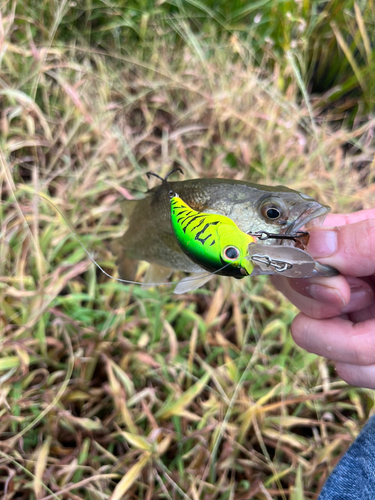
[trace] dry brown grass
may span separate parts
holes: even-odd
[[[88,47],[40,46],[34,45],[30,19],[14,18],[10,4],[0,24],[1,79],[0,84],[1,119],[0,358],[0,482],[5,488],[4,499],[173,499],[314,499],[340,454],[348,447],[373,407],[373,392],[350,388],[338,379],[329,363],[295,347],[287,331],[296,310],[273,288],[265,276],[238,284],[228,279],[217,280],[207,291],[183,297],[173,297],[171,289],[150,290],[120,285],[97,272],[57,212],[37,194],[47,197],[64,213],[87,248],[110,274],[117,271],[107,244],[124,230],[119,201],[134,188],[146,190],[145,172],[151,170],[163,174],[178,162],[188,177],[219,176],[285,185],[311,194],[337,211],[371,208],[374,198],[374,118],[361,122],[349,131],[331,123],[328,115],[311,117],[305,101],[299,104],[300,89],[292,63],[282,78],[290,84],[281,93],[279,68],[269,75],[253,66],[244,46],[234,43],[205,50],[190,32],[183,52],[175,52],[157,38],[150,59],[101,53]],[[22,43],[15,38],[16,28],[28,35]],[[319,103],[317,98],[310,103],[313,114]]]

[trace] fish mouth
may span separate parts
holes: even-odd
[[[320,227],[323,223],[327,215],[331,209],[329,206],[323,205],[317,202],[314,202],[291,224],[287,228],[284,234],[289,235],[298,232],[304,225],[306,230],[307,230],[313,227]],[[288,240],[283,240],[282,244],[287,241]]]

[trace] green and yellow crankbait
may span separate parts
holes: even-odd
[[[211,272],[217,272],[221,275],[242,278],[250,274],[254,267],[251,261],[247,259],[248,253],[248,245],[256,241],[253,237],[241,231],[231,219],[225,216],[195,211],[184,202],[171,188],[167,180],[170,175],[177,170],[182,172],[179,168],[172,171],[163,179],[150,171],[147,176],[153,175],[161,180],[168,190],[170,201],[172,226],[177,240],[181,248],[190,259],[203,268]]]

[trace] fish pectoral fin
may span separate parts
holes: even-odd
[[[203,273],[198,273],[182,279],[177,285],[174,290],[174,294],[181,294],[198,289],[206,283],[211,279],[214,275],[207,272]]]
[[[122,214],[125,218],[129,219],[134,210],[135,207],[138,202],[138,200],[124,200],[120,202],[120,203]]]
[[[147,270],[142,287],[143,288],[147,289],[162,283],[170,276],[173,270],[169,268],[155,264],[151,264]]]

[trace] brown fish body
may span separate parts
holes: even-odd
[[[194,210],[223,215],[232,219],[243,232],[250,233],[258,233],[264,231],[279,234],[289,234],[297,231],[310,220],[328,213],[330,208],[317,202],[312,198],[306,195],[282,186],[270,187],[247,182],[224,179],[195,179],[169,183],[172,189]],[[143,199],[123,201],[123,210],[128,220],[128,228],[124,235],[114,243],[113,248],[118,257],[120,268],[122,259],[144,260],[168,268],[197,273],[203,270],[189,259],[181,250],[172,230],[170,215],[170,200],[165,186],[161,185],[149,190]],[[272,220],[268,215],[273,206],[280,212],[280,217]],[[275,239],[268,242],[275,244]]]

